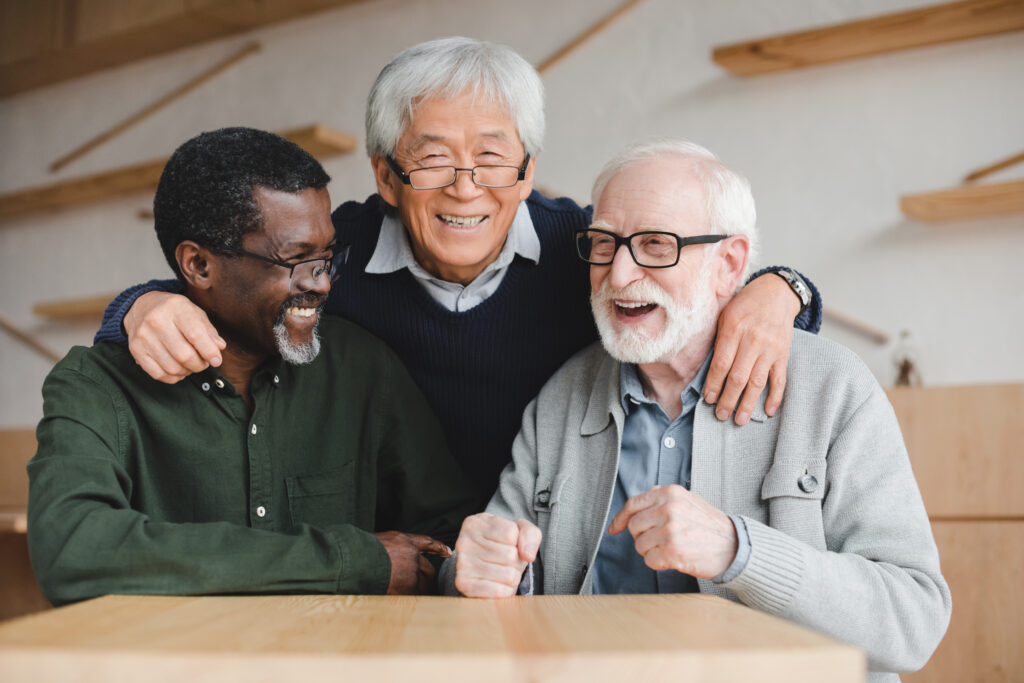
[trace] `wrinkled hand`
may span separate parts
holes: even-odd
[[[221,352],[227,345],[210,322],[204,311],[182,295],[163,292],[148,292],[138,298],[124,317],[123,324],[129,340],[129,351],[140,367],[153,378],[164,383],[173,384],[193,373],[199,372],[211,365],[216,367],[221,364]]]
[[[735,423],[740,426],[747,423],[766,384],[770,381],[771,385],[764,409],[768,416],[774,415],[780,405],[786,382],[786,370],[793,333],[793,323],[800,310],[800,302],[784,279],[767,272],[744,287],[720,313],[714,353],[705,383],[704,396],[708,403],[717,403],[716,416],[725,421],[735,412]]]
[[[734,525],[728,516],[697,495],[678,485],[658,486],[629,499],[610,524],[609,533],[614,535],[628,529],[634,540],[636,549],[649,568],[658,571],[671,569],[700,578],[710,579],[724,572],[734,560],[739,545]]]
[[[529,563],[535,561],[543,533],[537,526],[524,519],[511,521],[485,512],[468,517],[464,520],[456,545],[456,573],[455,586],[464,596],[487,598],[508,597],[516,594],[523,573]]]
[[[433,592],[435,569],[424,554],[430,554],[446,557],[450,556],[450,550],[444,543],[429,536],[417,534],[411,534],[395,531],[374,533],[383,545],[391,561],[391,571],[387,594],[394,595],[428,594]]]

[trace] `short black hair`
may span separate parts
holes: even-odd
[[[203,133],[182,144],[173,154],[163,170],[154,200],[155,229],[165,257],[178,278],[183,278],[175,258],[175,250],[182,241],[190,240],[215,252],[224,253],[240,247],[243,236],[262,227],[262,217],[253,191],[258,187],[293,193],[325,187],[330,179],[318,161],[297,145],[275,134],[250,128],[232,127]]]

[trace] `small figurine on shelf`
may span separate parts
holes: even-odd
[[[920,386],[922,383],[916,360],[918,353],[916,346],[912,343],[910,330],[902,330],[900,340],[897,344],[893,354],[893,360],[896,367],[897,374],[894,384],[896,386]]]

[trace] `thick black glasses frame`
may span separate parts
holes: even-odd
[[[689,245],[716,243],[727,238],[732,235],[704,235],[685,237],[681,237],[673,233],[661,231],[645,231],[635,233],[625,238],[607,230],[594,228],[576,230],[575,234],[578,256],[584,261],[592,265],[609,265],[613,262],[618,250],[621,246],[626,245],[631,256],[638,266],[651,269],[666,268],[672,267],[678,264],[682,248]],[[676,257],[671,264],[659,265],[646,265],[641,263],[633,250],[632,239],[647,235],[656,235],[674,239],[678,245]],[[593,261],[582,253],[581,239],[588,233],[599,233],[614,239],[615,247],[610,259],[603,261]]]
[[[517,167],[497,164],[490,164],[480,165],[469,168],[462,168],[450,166],[430,167],[425,167],[422,169],[413,169],[412,173],[419,170],[429,170],[439,168],[453,168],[455,172],[455,177],[452,182],[445,185],[434,188],[417,188],[413,187],[413,189],[440,189],[455,184],[458,180],[458,172],[470,172],[472,181],[477,185],[481,187],[501,188],[502,187],[512,187],[517,183],[524,180],[528,164],[531,157],[527,154],[522,164],[518,169],[518,174],[516,182],[510,185],[502,186],[482,185],[476,182],[475,176],[474,172],[476,168],[487,167],[494,167],[515,168]],[[389,167],[399,178],[403,184],[412,186],[410,175],[411,172],[405,172],[397,163],[391,155],[386,155],[385,160]]]
[[[322,258],[309,259],[295,263],[284,262],[259,254],[236,248],[230,248],[225,251],[231,254],[246,256],[253,258],[281,267],[289,269],[289,280],[293,277],[295,268],[306,263],[324,261],[329,263],[330,271],[329,277],[332,283],[339,275],[339,266],[344,265],[347,261],[350,249],[350,245],[330,247],[336,252],[329,258]]]

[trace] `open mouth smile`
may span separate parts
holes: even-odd
[[[654,311],[658,306],[658,304],[638,301],[614,300],[614,304],[617,315],[621,318],[640,318]]]
[[[466,230],[474,228],[484,221],[488,217],[483,215],[471,216],[460,216],[445,214],[438,214],[437,218],[449,227],[460,230]]]

